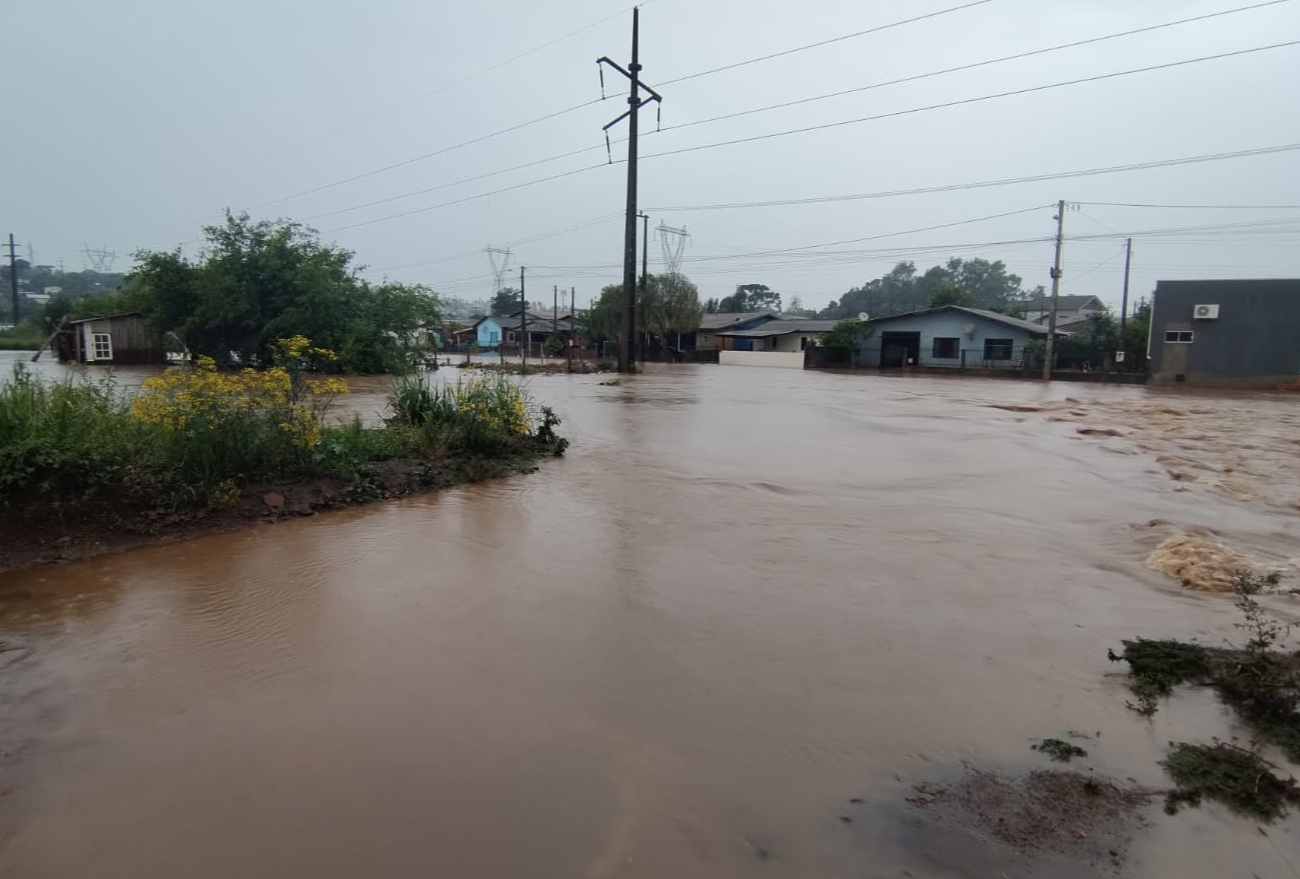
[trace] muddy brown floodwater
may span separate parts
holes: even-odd
[[[1105,650],[1134,635],[1233,638],[1236,613],[1224,596],[1192,592],[1144,561],[1169,534],[1199,529],[1294,576],[1298,512],[1282,500],[1295,473],[1250,477],[1296,455],[1298,400],[1266,395],[1245,400],[1127,388],[839,375],[705,366],[656,371],[602,388],[599,376],[533,378],[532,395],[556,406],[574,443],[567,458],[507,481],[0,577],[0,875],[8,879],[358,877],[950,877],[1099,875],[1085,864],[1042,866],[930,820],[907,803],[917,784],[948,781],[965,764],[1014,774],[1051,765],[1029,747],[1040,738],[1085,730],[1089,758],[1070,767],[1157,788],[1167,784],[1156,764],[1168,740],[1232,734],[1230,719],[1207,695],[1182,694],[1148,722],[1125,709],[1126,690]],[[1212,805],[1167,819],[1154,805],[1135,828],[1123,876],[1290,877],[1300,846],[1286,823],[1264,835]],[[381,404],[378,384],[349,401],[359,412]],[[1296,599],[1276,595],[1268,604],[1286,614]]]

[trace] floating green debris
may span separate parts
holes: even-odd
[[[1060,739],[1054,738],[1046,738],[1039,743],[1031,746],[1032,749],[1045,754],[1055,761],[1060,762],[1068,762],[1075,757],[1087,757],[1087,752],[1082,748]]]
[[[1300,788],[1293,777],[1282,778],[1274,773],[1275,767],[1254,752],[1231,744],[1216,741],[1214,745],[1172,743],[1171,750],[1162,764],[1178,786],[1166,796],[1165,812],[1174,815],[1183,804],[1199,805],[1204,796],[1219,801],[1237,813],[1270,822],[1286,815],[1286,804],[1300,803]]]

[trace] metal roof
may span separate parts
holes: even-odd
[[[716,335],[749,338],[760,338],[797,333],[822,333],[831,331],[838,322],[833,320],[795,319],[784,319],[771,321],[750,329],[725,331],[716,333]]]
[[[987,310],[957,306],[943,306],[943,307],[920,310],[901,314],[890,315],[872,319],[869,323],[875,324],[907,317],[914,317],[948,311],[956,311],[971,314],[1028,332],[1038,335],[1047,335],[1047,329],[1039,324]]]
[[[95,321],[109,320],[127,317],[143,317],[143,312],[137,311],[98,315],[69,321],[67,322],[71,325],[80,324]]]
[[[704,330],[719,330],[740,323],[766,317],[776,321],[777,317],[773,312],[750,312],[748,313],[706,313],[702,316],[699,329]]]
[[[1058,310],[1079,310],[1095,301],[1098,308],[1102,307],[1100,300],[1095,295],[1060,295],[1058,299]],[[1051,311],[1051,300],[1050,296],[1032,298],[1026,302],[1027,311]]]

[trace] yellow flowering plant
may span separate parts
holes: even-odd
[[[333,356],[325,349],[313,348],[305,337],[297,336],[277,342],[286,364],[259,370],[247,368],[234,372],[220,372],[212,358],[201,355],[190,367],[178,367],[144,381],[130,408],[135,421],[162,429],[173,457],[205,485],[234,475],[275,472],[295,460],[302,460],[321,438],[325,413],[334,396],[349,391],[343,379],[306,377],[303,356]]]

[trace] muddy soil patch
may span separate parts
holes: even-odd
[[[1150,823],[1144,813],[1155,793],[1141,788],[1121,786],[1104,778],[1072,771],[1036,770],[1021,778],[969,767],[953,784],[918,784],[908,802],[939,824],[966,829],[1010,852],[1029,857],[1061,856],[1099,868],[1119,868],[1134,835]]]

